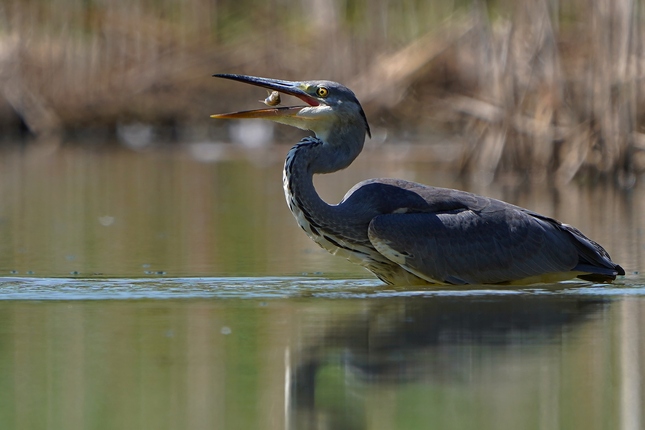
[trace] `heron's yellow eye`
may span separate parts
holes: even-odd
[[[323,87],[319,87],[316,91],[317,96],[323,98],[327,97],[329,93],[329,91],[327,88]]]

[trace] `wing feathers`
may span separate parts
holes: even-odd
[[[369,223],[368,237],[378,252],[393,262],[419,277],[431,281],[450,283],[495,283],[526,279],[551,279],[551,273],[562,279],[576,276],[596,279],[610,280],[625,273],[623,269],[614,263],[603,248],[572,227],[528,210],[497,200],[457,190],[433,187],[396,179],[374,179],[357,184],[338,206],[340,210],[346,210],[351,217]],[[356,208],[360,208],[362,216],[357,216]]]
[[[578,253],[576,247],[565,233],[550,224],[515,209],[480,211],[466,210],[439,214],[427,213],[395,214],[376,216],[370,224],[368,235],[373,244],[378,242],[377,250],[390,248],[384,255],[389,258],[387,254],[406,255],[404,262],[392,260],[409,270],[440,282],[450,282],[460,280],[469,283],[495,283],[521,279],[549,273],[566,272],[575,267],[578,261]]]

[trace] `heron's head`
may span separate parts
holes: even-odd
[[[253,118],[262,118],[289,125],[302,129],[312,131],[323,140],[327,140],[331,133],[362,133],[363,138],[366,133],[371,136],[366,117],[360,104],[352,91],[340,84],[335,82],[322,80],[297,82],[231,74],[215,74],[216,77],[234,80],[258,86],[284,94],[294,96],[307,104],[300,106],[278,106],[248,111],[211,115],[212,118],[236,119]]]

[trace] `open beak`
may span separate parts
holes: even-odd
[[[280,117],[285,117],[296,116],[303,108],[320,105],[317,99],[313,98],[305,91],[307,85],[301,82],[288,81],[234,74],[213,74],[214,77],[229,79],[242,82],[261,87],[284,94],[297,97],[306,103],[306,106],[282,106],[229,113],[211,115],[211,118],[224,119],[237,119],[260,118],[277,120]]]

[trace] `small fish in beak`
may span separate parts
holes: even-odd
[[[260,101],[268,106],[273,107],[278,105],[281,103],[281,99],[280,94],[278,91],[274,91],[270,92],[268,90],[269,94],[268,97],[262,101],[263,100]]]

